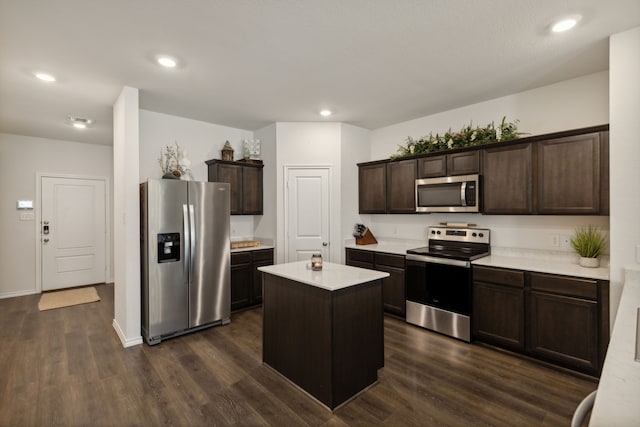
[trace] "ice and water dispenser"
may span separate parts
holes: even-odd
[[[158,263],[171,262],[175,262],[180,260],[180,233],[162,233],[157,235],[157,243]]]

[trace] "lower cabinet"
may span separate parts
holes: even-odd
[[[609,282],[548,274],[505,269],[473,266],[473,309],[472,326],[475,339],[512,350],[519,351],[534,357],[595,376],[600,374],[609,337]]]
[[[401,255],[376,252],[367,250],[362,250],[346,248],[346,264],[352,266],[376,270],[389,273],[389,277],[383,279],[383,305],[385,312],[399,316],[405,317],[405,306],[406,302],[405,289],[405,256]]]
[[[257,270],[259,267],[273,264],[273,249],[262,249],[258,250],[237,252],[231,253],[231,310],[233,311],[261,304],[262,300],[262,279],[261,272]]]

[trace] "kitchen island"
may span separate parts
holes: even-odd
[[[377,371],[384,366],[383,310],[382,305],[382,279],[388,277],[387,273],[325,262],[321,271],[311,271],[307,261],[259,267],[263,274],[263,362],[274,369],[331,410],[336,408],[377,381]]]

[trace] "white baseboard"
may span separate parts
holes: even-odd
[[[114,317],[112,325],[121,341],[124,348],[132,347],[133,346],[143,344],[143,340],[141,336],[136,337],[127,339],[124,333]]]
[[[0,299],[10,298],[29,295],[37,294],[41,293],[33,288],[32,290],[14,291],[15,292],[0,293]]]

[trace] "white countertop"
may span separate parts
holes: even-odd
[[[562,259],[558,260],[543,258],[529,258],[525,256],[490,255],[471,262],[474,265],[506,268],[570,276],[600,280],[609,280],[609,267],[588,268],[580,266],[577,262]]]
[[[365,250],[379,252],[402,255],[406,255],[407,250],[426,246],[427,244],[425,240],[379,240],[377,244],[362,245],[358,245],[354,243],[350,243],[345,245],[346,248]]]
[[[287,263],[261,267],[258,268],[259,271],[299,282],[327,290],[333,291],[360,284],[389,277],[388,273],[327,262],[323,262],[323,268],[320,272],[311,270],[309,261],[298,261],[300,262]]]
[[[626,269],[625,274],[625,281],[619,306],[604,364],[590,420],[590,426],[636,426],[640,424],[640,362],[635,361],[637,311],[640,306],[640,271]]]
[[[272,249],[275,247],[271,245],[259,244],[261,245],[250,247],[237,248],[231,249],[231,253],[242,252],[258,250],[267,249]]]

